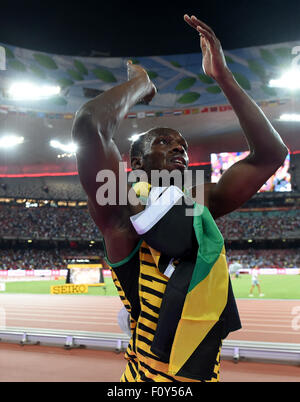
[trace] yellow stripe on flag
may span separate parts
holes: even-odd
[[[228,294],[229,277],[224,246],[218,259],[215,263],[207,277],[203,280],[189,292],[186,298],[181,318],[178,325],[173,344],[170,357],[169,374],[175,375],[181,368],[219,319],[220,316],[226,306]]]

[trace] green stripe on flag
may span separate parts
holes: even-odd
[[[208,208],[199,204],[195,203],[194,206],[195,211],[193,224],[199,247],[195,266],[189,287],[188,292],[192,291],[199,283],[207,277],[218,258],[224,245],[224,239],[208,209]],[[200,209],[204,212],[199,213]]]

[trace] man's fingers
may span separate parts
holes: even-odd
[[[186,14],[184,16],[184,20],[193,28],[197,31],[200,36],[200,44],[203,51],[205,51],[207,47],[208,46],[212,47],[213,48],[218,44],[218,40],[213,30],[207,25],[194,16],[194,15],[190,17]]]
[[[216,36],[213,30],[206,24],[202,21],[201,21],[197,18],[194,15],[190,17],[186,14],[184,16],[184,20],[193,28],[197,30],[198,32],[211,39]],[[201,28],[202,29],[201,31],[197,28]]]
[[[203,28],[199,26],[198,25],[196,29],[199,34],[211,42],[212,41],[214,40],[214,37],[210,32]]]
[[[197,24],[195,24],[187,14],[186,16],[185,14],[184,19],[191,27],[195,29],[197,28]]]
[[[214,31],[206,24],[202,21],[197,18],[193,15],[192,17],[191,15],[191,19],[192,23],[203,28],[209,32],[210,32],[210,34],[214,35]]]
[[[186,13],[184,16],[184,19],[192,28],[197,29],[197,23],[196,25]]]

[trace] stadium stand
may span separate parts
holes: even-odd
[[[66,248],[68,249],[58,249],[60,248],[46,250],[33,248],[10,248],[10,249],[1,249],[0,265],[2,270],[19,269],[24,269],[28,270],[33,269],[60,269],[66,266],[66,257],[75,256],[84,256],[87,254],[85,249],[81,250]],[[102,256],[102,250],[97,248],[89,248],[88,253],[89,255]]]
[[[98,229],[91,219],[86,209],[80,208],[76,208],[52,207],[48,206],[27,208],[26,206],[6,205],[1,204],[0,207],[0,237],[28,237],[38,239],[56,239],[61,240],[65,239],[100,240],[102,237]]]
[[[84,255],[88,252],[97,255],[103,255],[103,246],[101,233],[92,220],[87,210],[86,197],[79,182],[78,176],[65,176],[61,177],[9,178],[0,178],[0,269],[56,269],[64,265],[64,255]],[[258,193],[239,210],[217,220],[218,226],[225,239],[229,264],[238,259],[246,269],[256,265],[268,267],[283,267],[287,268],[300,267],[300,194],[294,191],[281,193],[272,192]]]
[[[0,207],[0,237],[12,236],[17,237],[23,237],[61,239],[72,239],[101,240],[102,237],[100,232],[90,217],[86,208],[72,207],[54,207],[48,206],[28,208],[22,205],[2,205]],[[217,220],[218,227],[226,240],[257,239],[296,239],[300,238],[300,221],[299,210],[288,209],[284,210],[235,212],[228,215]]]
[[[32,198],[43,199],[64,200],[86,200],[87,198],[79,182],[78,176],[57,176],[57,177],[15,178],[0,178],[0,197],[15,197]]]
[[[74,255],[79,256],[83,256],[87,254],[86,248],[81,250],[67,248],[63,249],[55,248],[46,250],[34,248],[11,248],[9,249],[1,249],[0,264],[0,269],[6,270],[13,269],[60,269],[66,265],[65,261],[65,257]],[[227,251],[228,257],[228,264],[238,260],[242,264],[243,268],[253,268],[256,264],[260,267],[277,268],[296,268],[300,266],[300,258],[299,249],[288,249],[284,250],[278,249],[273,250],[265,249],[258,250],[249,248],[245,250],[234,250],[230,249]],[[103,249],[95,247],[87,249],[90,255],[103,256]]]
[[[222,233],[225,239],[231,240],[246,239],[285,239],[300,238],[300,221],[299,210],[288,209],[286,210],[274,210],[270,211],[266,210],[262,211],[233,212],[227,216],[219,218],[217,221],[218,226]]]
[[[234,261],[240,261],[241,265],[245,268],[252,268],[257,265],[260,267],[277,268],[296,268],[300,267],[300,258],[299,249],[271,249],[257,249],[249,248],[245,250],[234,250],[230,249],[227,251],[228,265]]]

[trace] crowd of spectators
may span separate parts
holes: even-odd
[[[81,185],[80,184],[78,176],[64,176],[54,177],[48,176],[50,177],[24,178],[0,178],[0,197],[9,197],[30,198],[43,199],[66,200],[86,200],[87,197]]]
[[[43,240],[41,239],[70,240],[101,241],[102,237],[101,233],[92,220],[86,207],[64,207],[48,205],[36,207],[30,207],[14,202],[0,204],[0,240],[10,238]],[[274,208],[263,211],[239,210],[220,218],[216,221],[225,241],[257,239],[279,239],[288,241],[290,239],[300,239],[300,220],[299,207],[296,201],[291,204],[290,209],[282,209],[281,206],[288,205],[288,201],[292,196],[287,196],[285,200],[281,194],[268,194],[264,195],[258,194],[256,198],[260,208]],[[86,201],[86,196],[79,182],[78,175],[68,177],[53,177],[0,179],[0,197],[25,198],[47,200]],[[64,265],[63,254],[61,248],[46,250],[31,248],[25,249],[0,249],[0,269],[35,268],[59,268]],[[250,248],[246,250],[227,250],[229,264],[238,259],[245,268],[250,268],[257,264],[261,266],[278,267],[300,267],[300,249],[262,250]],[[255,196],[251,201],[255,207]],[[87,252],[82,251],[83,255]]]
[[[246,239],[277,239],[300,238],[300,217],[299,210],[290,209],[292,210],[283,210],[259,212],[235,212],[220,218],[216,222],[224,238],[229,240]]]
[[[5,270],[12,269],[62,269],[66,268],[66,257],[75,256],[84,256],[88,255],[103,256],[103,250],[96,248],[90,248],[87,250],[63,249],[48,249],[48,250],[32,248],[15,248],[11,249],[0,249],[0,268]],[[227,249],[227,255],[228,265],[239,260],[243,268],[252,268],[256,265],[267,268],[300,268],[300,249],[267,249],[259,250],[255,249],[237,250]]]
[[[100,240],[102,236],[99,230],[92,220],[87,210],[83,208],[44,207],[28,208],[24,206],[11,206],[3,204],[0,207],[0,237],[21,237],[37,239],[44,238],[73,239],[71,238],[90,240]]]
[[[90,256],[103,256],[103,250],[96,248],[90,248],[87,250],[63,249],[48,249],[48,250],[32,248],[12,248],[10,249],[0,249],[0,269],[6,270],[15,269],[24,269],[28,270],[33,269],[65,269],[67,264],[66,257],[76,256],[76,257],[89,255]]]
[[[98,240],[102,237],[100,232],[92,220],[86,208],[59,207],[57,208],[48,206],[32,208],[28,208],[21,206],[0,204],[0,237],[7,236],[41,238],[64,238],[69,239],[73,238],[91,240]],[[297,210],[287,210],[285,211],[255,212],[234,212],[217,220],[218,226],[225,240],[248,239],[278,239],[300,238],[300,215]]]
[[[237,250],[227,249],[227,254],[228,264],[238,261],[240,262],[243,268],[252,268],[257,265],[260,267],[271,268],[300,268],[300,249],[295,248],[283,249],[258,249],[250,248],[245,250]]]

